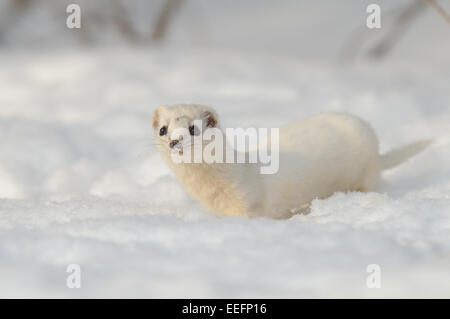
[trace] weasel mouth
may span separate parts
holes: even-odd
[[[176,147],[179,147],[180,143],[179,145],[179,140],[172,140],[171,142],[170,140],[169,147],[172,149]]]
[[[179,156],[183,155],[183,148],[181,144],[176,144],[174,147],[170,147],[170,152],[171,150],[172,154],[178,154]]]

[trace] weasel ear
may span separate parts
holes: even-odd
[[[165,109],[165,107],[164,106],[160,106],[156,108],[153,114],[152,121],[152,126],[154,130],[158,127],[161,111],[162,113]]]
[[[213,127],[217,127],[218,123],[217,119],[217,115],[212,111],[206,111],[203,113],[203,117],[206,121],[206,127],[213,128]]]

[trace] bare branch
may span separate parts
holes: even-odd
[[[168,28],[175,12],[181,4],[182,0],[166,0],[158,16],[155,28],[155,30],[152,35],[152,41],[158,42],[162,40],[166,36]]]
[[[422,0],[417,0],[409,6],[404,9],[398,16],[394,23],[391,27],[390,30],[382,40],[371,49],[369,51],[370,56],[376,59],[382,59],[399,41],[399,40],[406,32],[411,26],[413,22],[425,8],[426,2]]]
[[[435,8],[444,19],[450,24],[450,15],[434,0],[427,0],[428,3]]]

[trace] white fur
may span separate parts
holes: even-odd
[[[180,104],[169,107],[160,107],[154,112],[153,123],[158,147],[164,159],[173,170],[176,176],[190,194],[199,201],[210,211],[220,215],[261,216],[277,218],[285,218],[297,213],[305,212],[313,199],[327,197],[338,191],[368,191],[376,184],[382,169],[390,168],[404,161],[424,148],[429,142],[414,143],[384,156],[379,155],[377,138],[373,130],[366,122],[352,115],[340,113],[324,113],[305,119],[296,121],[280,128],[279,172],[272,175],[261,175],[259,169],[259,164],[205,164],[173,163],[170,155],[169,140],[170,132],[179,127],[188,127],[195,119],[205,119],[205,114],[211,114],[217,121],[217,116],[214,110],[207,106]],[[160,137],[158,133],[162,126],[168,126],[168,135]]]

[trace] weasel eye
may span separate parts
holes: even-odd
[[[190,135],[198,135],[198,129],[193,125],[192,124],[189,128]]]
[[[167,133],[167,128],[168,127],[164,126],[160,129],[159,134],[161,136],[166,135]]]

